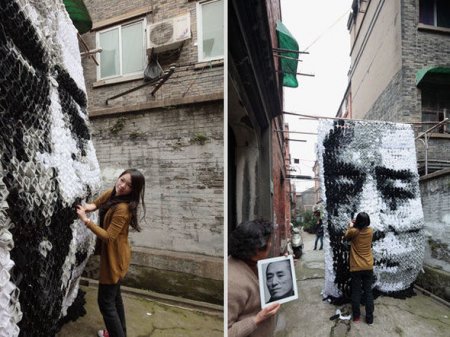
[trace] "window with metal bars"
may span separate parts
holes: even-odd
[[[448,94],[450,91],[450,85],[446,85],[438,86],[430,85],[422,88],[422,122],[427,123],[422,126],[423,131],[427,130],[435,124],[438,123],[446,118],[450,118],[450,97]],[[450,133],[450,123],[446,123],[437,128],[434,132],[443,133]]]

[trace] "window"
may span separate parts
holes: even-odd
[[[197,3],[197,8],[198,54],[199,61],[205,61],[222,58],[224,54],[224,0],[215,0],[211,1],[206,1]]]
[[[419,15],[419,22],[423,24],[439,27],[450,28],[450,1],[446,0],[420,0]]]
[[[422,131],[425,131],[446,118],[450,118],[450,98],[448,94],[450,90],[450,85],[445,85],[443,86],[427,86],[422,89],[422,122],[426,122],[428,123],[423,125]],[[434,132],[443,133],[450,133],[450,122],[441,126],[434,130]]]
[[[145,65],[145,24],[144,19],[140,21],[117,26],[98,32],[96,36],[96,41],[97,47],[102,48],[97,75],[97,79],[106,79],[110,78],[143,73]]]

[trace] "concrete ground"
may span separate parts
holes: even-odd
[[[329,320],[336,313],[336,309],[351,311],[351,306],[336,306],[322,300],[321,292],[324,282],[324,260],[323,251],[313,250],[315,235],[303,233],[304,246],[304,253],[300,260],[296,262],[296,271],[299,299],[294,301],[283,304],[279,314],[275,337],[298,337],[307,336],[354,337],[358,336],[371,337],[389,337],[393,336],[410,337],[439,337],[450,336],[450,307],[418,291],[416,296],[404,300],[387,297],[379,297],[375,300],[374,323],[371,327],[364,322],[364,307],[362,307],[362,320],[358,323],[354,323],[348,320]]]
[[[223,337],[223,307],[173,297],[122,287],[122,294],[126,311],[127,329],[127,337],[196,337],[200,336],[217,337]],[[97,305],[97,288],[95,282],[90,282],[90,286],[81,287],[86,293],[86,315],[73,322],[64,325],[56,337],[97,337],[97,331],[105,327]]]

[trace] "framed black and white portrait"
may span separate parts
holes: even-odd
[[[261,303],[262,309],[273,303],[285,303],[293,300],[298,299],[298,293],[293,259],[291,255],[259,260],[258,263],[258,271]]]

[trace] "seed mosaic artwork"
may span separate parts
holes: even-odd
[[[62,0],[1,0],[0,6],[0,337],[19,336],[47,337],[55,335],[63,321],[69,317],[74,318],[82,314],[84,300],[79,288],[80,276],[95,243],[94,237],[77,219],[74,205],[96,193],[100,187],[100,171],[90,136],[86,111],[87,100],[76,31],[66,11]]]
[[[373,246],[375,280],[373,285],[376,292],[398,297],[408,296],[412,295],[412,285],[422,268],[425,243],[423,228],[424,224],[420,194],[413,129],[410,125],[383,122],[338,120],[340,121],[322,120],[319,125],[318,138],[318,158],[320,169],[321,196],[324,204],[323,221],[325,225],[325,275],[324,296],[336,300],[350,296],[350,288],[348,262],[349,248],[342,242],[342,237],[350,220],[355,218],[358,212],[365,212],[369,214],[374,231]]]

